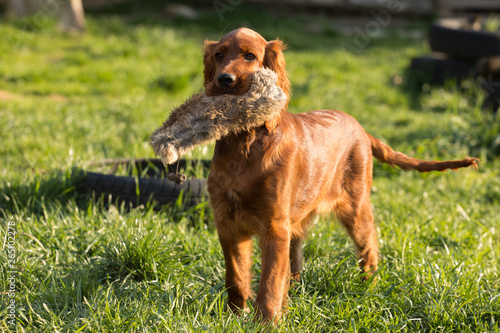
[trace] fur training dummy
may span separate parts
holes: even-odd
[[[207,96],[203,91],[197,94],[172,111],[167,121],[151,135],[150,142],[156,155],[160,157],[165,166],[174,163],[184,154],[190,151],[196,146],[207,144],[230,134],[236,134],[262,125],[279,114],[285,105],[286,101],[286,96],[276,84],[278,75],[270,69],[261,69],[254,73],[251,87],[244,95],[231,95]]]

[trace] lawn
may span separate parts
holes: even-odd
[[[396,170],[375,161],[372,204],[380,236],[381,265],[375,285],[361,282],[351,241],[333,217],[321,216],[312,228],[305,244],[306,258],[302,281],[290,291],[289,309],[280,325],[266,329],[279,332],[373,332],[378,331],[469,332],[498,332],[500,328],[500,232],[499,213],[500,191],[500,117],[481,109],[483,93],[471,82],[443,87],[418,86],[406,69],[411,58],[429,51],[424,38],[403,39],[390,26],[384,38],[372,38],[365,47],[352,49],[353,37],[342,36],[330,27],[333,19],[322,13],[297,14],[270,12],[257,7],[239,5],[221,19],[212,6],[200,8],[197,20],[167,18],[154,8],[117,7],[115,11],[87,13],[89,33],[79,37],[58,32],[54,20],[0,22],[0,239],[0,331],[15,332],[9,316],[11,295],[15,294],[16,329],[30,332],[260,332],[264,329],[248,315],[239,318],[225,311],[224,263],[208,202],[186,210],[179,204],[157,210],[149,206],[133,208],[105,204],[78,193],[79,176],[73,172],[101,159],[154,157],[147,138],[167,118],[169,111],[202,87],[202,40],[215,39],[234,28],[244,25],[261,32],[266,39],[281,38],[290,46],[285,53],[293,91],[290,111],[295,113],[322,108],[340,109],[356,117],[368,132],[409,155],[427,159],[452,159],[475,155],[482,160],[478,171],[469,168],[454,172],[420,174]],[[196,149],[188,158],[211,158],[211,147]],[[256,291],[261,270],[256,249],[253,284]],[[408,28],[425,30],[426,22],[415,21]],[[304,32],[313,22],[319,32]]]

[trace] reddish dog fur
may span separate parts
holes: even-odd
[[[414,169],[422,172],[477,165],[477,159],[468,158],[463,160],[442,162],[418,160],[394,151],[387,145],[367,134],[355,119],[339,111],[317,111],[301,114],[289,114],[285,108],[278,117],[251,131],[226,137],[217,141],[208,182],[208,189],[226,265],[226,286],[228,293],[228,306],[235,311],[244,308],[250,295],[252,236],[259,236],[262,255],[262,273],[255,305],[258,315],[267,320],[278,320],[286,303],[290,277],[299,280],[303,260],[301,245],[311,218],[318,213],[334,212],[355,244],[361,268],[368,276],[378,268],[378,242],[370,202],[370,191],[372,184],[372,155],[384,163],[398,166],[405,170]],[[290,87],[282,51],[285,46],[279,39],[268,42],[260,35],[246,27],[229,32],[219,42],[209,41],[205,42],[204,69],[205,93],[210,96],[225,94],[241,95],[251,86],[251,74],[260,67],[268,67],[278,74],[278,84],[289,97]]]

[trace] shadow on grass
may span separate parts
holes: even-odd
[[[71,170],[61,171],[63,170],[56,170],[46,174],[40,174],[30,175],[29,180],[23,179],[7,181],[0,184],[0,212],[6,219],[13,214],[19,215],[23,212],[28,212],[32,214],[39,215],[43,214],[44,210],[55,205],[65,205],[70,201],[79,199],[77,190],[78,186],[82,179],[82,176],[74,175]]]
[[[402,83],[397,86],[408,98],[410,108],[426,113],[430,112],[438,114],[443,113],[454,113],[470,125],[464,130],[451,130],[447,133],[443,133],[448,142],[462,142],[466,144],[469,150],[469,155],[481,157],[483,162],[489,159],[495,160],[500,154],[500,115],[481,105],[485,94],[481,86],[481,81],[476,78],[449,79],[442,82],[434,82],[431,74],[417,71],[407,67],[404,71],[402,78]],[[434,131],[430,128],[420,128],[405,131],[405,142],[421,142],[427,138],[435,137]],[[442,101],[432,95],[438,91],[450,95],[451,101],[441,97]],[[426,105],[425,100],[432,98],[434,102]]]
[[[108,209],[112,204],[125,212],[135,209],[153,210],[167,213],[173,217],[199,210],[205,210],[208,204],[204,187],[199,187],[204,184],[203,180],[195,181],[192,189],[195,193],[191,194],[179,189],[169,181],[165,185],[163,180],[166,176],[166,171],[159,160],[147,159],[118,159],[104,162],[93,167],[104,170],[104,174],[96,173],[90,173],[76,168],[65,170],[54,170],[41,174],[30,175],[29,179],[23,179],[7,181],[0,185],[0,213],[6,218],[14,214],[19,215],[23,213],[41,215],[48,209],[65,209],[69,202],[74,202],[79,209],[84,211]],[[195,161],[188,161],[182,160],[177,167],[190,178],[196,179],[201,176],[206,177],[210,164],[209,160]],[[169,166],[168,172],[175,172],[175,166]],[[116,172],[126,177],[115,177]],[[160,196],[168,194],[167,198]],[[154,195],[160,195],[156,200]]]

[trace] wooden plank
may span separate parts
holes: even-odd
[[[451,10],[462,10],[473,9],[492,10],[496,10],[500,9],[500,1],[496,0],[440,0],[439,2],[446,7]]]
[[[321,7],[331,9],[358,11],[376,10],[387,9],[391,11],[392,8],[400,13],[433,14],[435,10],[435,0],[421,0],[417,1],[403,0],[396,1],[392,0],[314,0],[250,0],[250,1],[269,4],[274,4],[291,5],[301,7]]]

